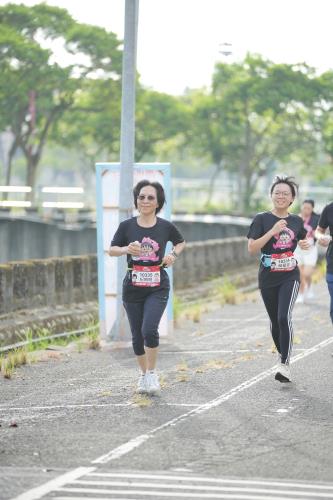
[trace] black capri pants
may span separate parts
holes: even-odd
[[[123,304],[127,314],[132,334],[132,342],[134,353],[138,356],[144,355],[145,351],[144,347],[155,348],[159,346],[159,334],[158,329],[161,318],[166,307],[169,295],[169,290],[164,288],[152,292],[139,302],[128,302],[124,301]]]

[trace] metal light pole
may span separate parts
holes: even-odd
[[[120,160],[121,164],[120,177],[119,200],[119,222],[131,217],[133,204],[132,194],[133,186],[133,169],[135,154],[135,113],[136,67],[137,38],[138,24],[139,0],[125,0],[125,22],[123,55],[122,76],[122,96],[121,127]],[[122,283],[127,267],[126,257],[119,257],[117,276],[117,315],[115,323],[111,333],[112,338],[118,340],[128,338],[128,330],[121,299],[122,287]]]

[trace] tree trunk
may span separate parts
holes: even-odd
[[[5,185],[9,186],[11,182],[12,166],[14,156],[18,148],[18,141],[16,137],[15,138],[12,144],[8,153],[6,175],[5,181]],[[3,195],[3,199],[6,200],[8,199],[8,193],[4,191]]]
[[[35,189],[36,177],[38,162],[38,157],[32,154],[27,157],[27,166],[26,185],[32,187],[31,192],[26,194],[26,200],[29,201],[33,204],[35,200]]]
[[[212,199],[214,193],[215,183],[217,179],[221,172],[222,168],[222,167],[221,163],[215,165],[215,169],[210,179],[208,190],[207,199],[205,204],[206,208],[210,203]]]

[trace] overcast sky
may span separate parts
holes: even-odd
[[[138,68],[142,83],[157,90],[180,95],[186,87],[195,88],[210,84],[214,63],[219,60],[240,60],[248,51],[259,53],[275,62],[286,62],[290,63],[305,62],[321,71],[333,68],[332,39],[333,0],[328,0],[140,0],[138,54]],[[46,3],[66,8],[74,18],[81,22],[103,26],[123,37],[124,11],[125,0],[47,0]],[[231,43],[233,54],[229,56],[220,55],[220,45],[225,42]],[[37,4],[39,0],[16,0],[12,3]],[[10,3],[0,0],[1,5]]]

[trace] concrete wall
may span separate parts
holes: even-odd
[[[68,225],[52,223],[47,223],[42,221],[34,220],[0,217],[0,263],[3,263],[15,260],[38,259],[53,257],[60,257],[68,255],[84,255],[96,252],[96,229],[93,227],[86,227],[83,225]]]
[[[16,311],[86,302],[97,299],[97,258],[95,254],[85,256],[75,256],[71,257],[12,262],[0,265],[0,315],[11,313]]]
[[[96,229],[89,221],[77,224],[68,225],[24,218],[14,218],[2,216],[0,218],[0,264],[15,260],[38,259],[53,257],[61,257],[69,255],[83,255],[96,253]],[[188,242],[215,239],[245,235],[249,225],[245,219],[241,220],[230,217],[198,216],[178,216],[173,219]]]
[[[17,311],[97,300],[97,260],[96,255],[88,255],[13,262],[0,265],[0,316]],[[237,269],[241,266],[255,261],[247,252],[247,242],[244,237],[199,242],[189,243],[184,252],[176,262],[174,269],[174,283],[176,288],[181,288],[198,283],[205,279],[215,276],[220,276],[227,270]]]

